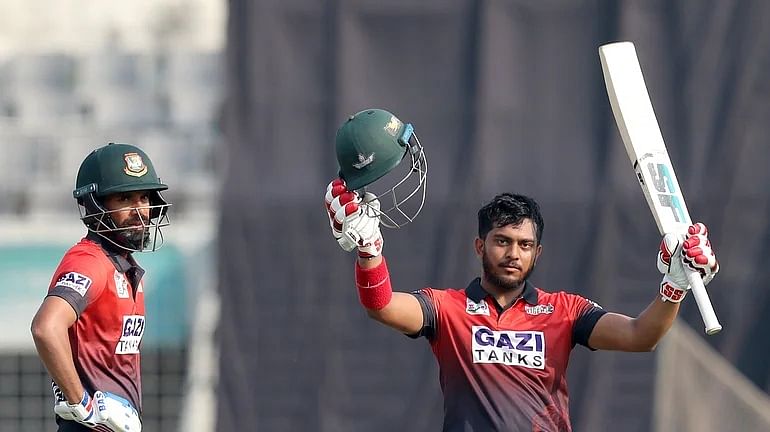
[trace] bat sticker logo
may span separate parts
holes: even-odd
[[[677,189],[676,184],[671,173],[672,171],[667,165],[660,163],[648,163],[647,166],[654,187],[657,192],[658,201],[662,207],[668,207],[671,211],[676,221],[682,223],[686,222],[686,215],[684,210],[680,193]]]

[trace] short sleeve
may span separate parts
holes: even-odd
[[[420,331],[416,333],[406,335],[412,338],[424,337],[430,341],[434,340],[438,331],[438,310],[440,303],[440,292],[430,288],[426,288],[410,293],[416,297],[421,306],[423,314],[423,325]]]
[[[573,329],[572,336],[573,346],[579,344],[593,350],[588,344],[590,336],[597,322],[603,315],[607,313],[603,308],[596,303],[579,295],[573,294],[568,294],[570,306],[571,317],[573,321]]]
[[[100,261],[100,257],[86,253],[68,253],[62,260],[55,273],[49,286],[48,295],[60,297],[69,303],[79,317],[88,306],[96,300],[103,291],[107,282],[105,269]]]

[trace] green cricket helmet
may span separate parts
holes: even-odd
[[[81,219],[89,230],[97,234],[122,249],[131,252],[154,251],[162,246],[163,236],[160,228],[170,224],[167,212],[170,205],[160,193],[169,187],[161,182],[150,159],[144,151],[133,145],[111,143],[94,150],[84,159],[79,169],[73,195],[79,205]],[[104,204],[104,200],[108,195],[147,190],[150,202],[148,207],[131,207],[131,211],[136,212],[136,217],[131,219],[140,221],[129,226],[118,226],[111,216],[114,212],[127,210],[123,209],[108,210]],[[148,209],[149,219],[140,215],[142,209]]]
[[[412,221],[422,209],[426,196],[427,162],[425,154],[411,124],[404,123],[391,113],[381,109],[367,109],[350,116],[338,130],[336,136],[336,153],[339,166],[339,174],[349,190],[362,191],[374,193],[380,201],[381,210],[376,210],[380,215],[382,224],[387,227],[398,228]]]

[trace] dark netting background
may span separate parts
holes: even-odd
[[[661,127],[692,215],[708,223],[723,268],[710,293],[726,330],[707,340],[762,388],[770,388],[770,340],[764,318],[770,313],[768,293],[770,117],[770,1],[603,1],[335,0],[231,0],[228,33],[228,102],[224,118],[228,162],[221,203],[219,274],[223,311],[218,336],[221,350],[218,431],[434,431],[440,428],[442,407],[436,367],[427,342],[410,340],[368,319],[357,301],[353,280],[353,258],[340,250],[330,236],[322,199],[327,182],[337,173],[332,143],[336,128],[350,114],[367,107],[383,107],[415,125],[430,162],[427,206],[416,222],[402,230],[385,232],[385,249],[396,290],[409,291],[423,286],[462,287],[480,271],[472,249],[478,207],[497,193],[507,190],[531,195],[540,201],[545,219],[544,254],[532,281],[545,289],[578,292],[615,311],[635,315],[654,297],[659,279],[654,258],[660,239],[615,128],[604,87],[596,48],[611,40],[634,40]],[[571,412],[576,431],[649,431],[651,423],[655,354],[592,353],[576,347],[570,367]],[[682,315],[695,329],[703,328],[692,298],[683,305]]]

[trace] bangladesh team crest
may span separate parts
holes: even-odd
[[[149,171],[143,160],[141,155],[137,153],[133,152],[124,154],[124,159],[126,163],[124,170],[124,172],[128,175],[136,177],[140,177],[144,175]]]
[[[389,133],[391,136],[395,137],[400,129],[402,125],[402,123],[399,119],[394,116],[391,116],[391,118],[389,122],[384,126],[385,131]]]

